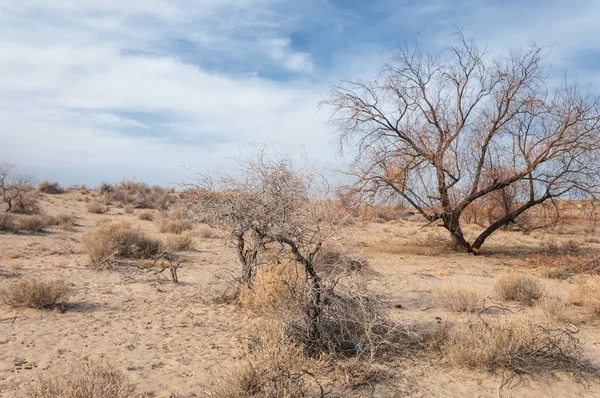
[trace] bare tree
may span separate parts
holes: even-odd
[[[30,213],[35,212],[37,208],[32,200],[25,195],[33,189],[32,183],[33,177],[23,174],[15,174],[14,171],[16,167],[13,165],[6,163],[0,163],[0,191],[1,199],[6,206],[5,213],[12,212]]]
[[[291,159],[283,157],[273,161],[264,150],[242,164],[244,171],[240,176],[212,175],[186,193],[188,205],[191,214],[212,225],[228,232],[228,238],[235,242],[237,254],[242,267],[241,283],[251,286],[257,268],[264,263],[290,260],[302,265],[305,272],[309,289],[310,303],[307,307],[307,316],[311,324],[310,341],[318,341],[318,324],[321,308],[322,294],[321,279],[315,266],[315,260],[325,241],[331,238],[345,221],[345,216],[339,214],[327,199],[328,185],[322,176],[311,171],[294,168]]]
[[[493,232],[513,221],[529,209],[545,202],[559,199],[595,198],[600,186],[600,127],[599,99],[580,89],[576,83],[564,82],[556,88],[542,64],[543,50],[533,42],[526,50],[510,50],[506,55],[493,59],[459,32],[454,43],[435,55],[423,52],[417,47],[400,49],[383,68],[377,79],[371,82],[347,82],[335,87],[326,103],[333,107],[332,122],[337,126],[342,148],[354,147],[358,152],[349,172],[355,179],[355,188],[364,198],[399,201],[413,207],[430,222],[441,221],[459,247],[476,254],[484,242]],[[492,222],[471,242],[466,239],[461,228],[461,215],[466,208],[492,195],[514,195],[502,216]]]

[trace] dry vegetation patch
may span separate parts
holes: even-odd
[[[133,214],[134,210],[134,207],[132,205],[128,204],[124,206],[123,205],[123,210],[125,214]]]
[[[54,223],[54,222],[51,218],[40,215],[19,215],[8,213],[0,214],[0,232],[4,232],[17,233],[21,232],[40,233]]]
[[[588,311],[595,316],[600,315],[600,276],[596,275],[591,276],[581,276],[575,279],[576,287],[571,293],[569,300],[572,304],[584,307]]]
[[[172,251],[187,251],[193,249],[193,240],[192,236],[188,231],[179,235],[171,235],[167,236],[165,246],[167,250]]]
[[[517,301],[524,304],[531,305],[545,294],[543,287],[539,281],[531,277],[511,272],[497,277],[494,283],[494,288],[496,292],[503,300],[512,301]]]
[[[535,374],[558,370],[580,375],[596,371],[586,357],[578,340],[571,332],[565,329],[548,329],[533,323],[524,316],[507,316],[496,319],[480,317],[470,317],[450,325],[443,339],[442,348],[443,353],[453,366],[457,366],[491,371],[506,370],[521,374]]]
[[[134,396],[136,387],[123,372],[108,364],[98,360],[84,361],[67,369],[60,374],[42,375],[25,388],[25,397],[32,398],[130,398]]]
[[[98,202],[90,202],[86,204],[86,208],[89,213],[96,214],[104,214],[110,211],[110,207]]]
[[[148,221],[153,221],[154,219],[154,215],[152,211],[144,210],[146,211],[142,211],[138,214],[138,218],[141,220]]]
[[[180,234],[184,232],[193,228],[193,224],[189,221],[185,220],[179,220],[163,219],[157,222],[157,224],[160,231],[162,233]]]
[[[61,194],[65,192],[65,189],[57,182],[42,181],[38,186],[38,190],[41,192],[48,194]]]
[[[91,263],[95,265],[102,264],[113,257],[128,258],[150,258],[158,253],[161,249],[161,245],[159,241],[148,236],[138,229],[134,229],[130,224],[120,221],[111,221],[100,224],[96,229],[87,232],[82,238],[82,243],[85,251],[90,257]]]
[[[483,307],[483,302],[484,296],[480,291],[472,287],[452,287],[451,286],[440,288],[437,292],[437,297],[440,303],[446,308],[456,312],[466,312],[468,313],[475,312]]]
[[[72,291],[71,287],[66,283],[62,281],[25,279],[0,287],[0,302],[15,308],[24,307],[39,309],[49,309],[60,305],[68,298]]]

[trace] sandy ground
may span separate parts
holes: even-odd
[[[76,289],[65,312],[52,311],[16,310],[0,304],[0,397],[18,397],[23,384],[34,379],[39,372],[49,372],[83,358],[104,358],[124,371],[138,386],[138,391],[149,397],[187,397],[202,396],[205,387],[241,355],[248,343],[249,317],[233,304],[216,304],[213,299],[224,290],[223,276],[238,269],[235,260],[220,239],[201,239],[197,233],[194,239],[195,250],[183,253],[189,260],[179,271],[180,285],[129,270],[93,270],[86,266],[88,260],[79,242],[82,233],[104,219],[126,219],[152,235],[161,236],[155,223],[138,219],[136,214],[124,214],[122,209],[114,208],[106,215],[88,215],[77,191],[61,195],[43,195],[42,206],[48,214],[70,213],[76,217],[77,227],[70,233],[52,227],[49,232],[36,235],[0,234],[0,285],[24,277],[67,280]],[[392,319],[423,328],[433,327],[459,316],[441,307],[435,297],[435,290],[443,286],[476,286],[493,298],[493,277],[509,269],[536,274],[518,265],[526,252],[538,250],[554,237],[540,231],[527,235],[516,232],[501,232],[489,240],[485,254],[478,257],[444,250],[444,234],[438,227],[426,227],[416,217],[387,223],[357,223],[344,233],[344,240],[337,243],[344,249],[366,258],[371,266],[371,288],[385,296]],[[497,397],[502,376],[452,369],[440,361],[403,361],[392,365],[396,377],[385,385],[377,386],[373,395],[385,397]],[[563,374],[555,374],[539,380],[523,379],[503,388],[501,397],[600,397],[600,385],[594,382],[578,382]],[[600,326],[581,313],[579,338],[589,356],[600,366]],[[566,299],[574,285],[568,281],[543,278],[542,283],[551,295]],[[521,311],[535,318],[543,316],[538,309],[505,302],[512,311]],[[594,237],[564,234],[559,239]]]

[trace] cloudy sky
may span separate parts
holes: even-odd
[[[535,39],[538,44],[550,46],[553,72],[578,77],[581,83],[592,83],[592,90],[600,93],[600,1],[429,0],[415,1],[387,0],[143,0],[0,0],[0,162],[7,161],[38,178],[56,180],[64,184],[114,182],[125,176],[159,184],[192,179],[195,172],[233,167],[233,159],[264,142],[275,142],[288,153],[305,152],[321,166],[337,167],[344,161],[337,156],[333,133],[327,125],[328,109],[317,107],[330,86],[341,79],[373,78],[390,48],[417,40],[432,51],[448,43],[457,26],[493,53]]]

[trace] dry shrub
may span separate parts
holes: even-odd
[[[74,230],[75,224],[75,217],[69,214],[65,213],[62,213],[58,215],[53,217],[54,221],[54,225],[61,229],[66,231],[70,231]]]
[[[95,202],[91,202],[87,204],[86,203],[86,208],[89,213],[96,214],[103,214],[107,213],[110,209],[109,207],[102,204],[103,203]]]
[[[193,246],[193,242],[192,235],[188,232],[178,235],[171,235],[167,236],[166,241],[166,249],[170,251],[186,251],[190,250]]]
[[[134,210],[134,207],[132,205],[128,204],[124,206],[123,205],[123,210],[125,214],[133,214]]]
[[[541,274],[550,278],[561,279],[565,279],[571,276],[581,274],[598,274],[600,271],[600,256],[597,250],[586,250],[575,254],[564,251],[553,255],[544,255],[540,254],[529,256],[521,262],[523,266],[534,268],[540,271]]]
[[[117,221],[110,221],[101,224],[95,229],[90,231],[83,235],[82,242],[85,251],[90,257],[91,263],[95,265],[101,264],[113,257],[144,259],[149,258],[157,254],[160,250],[161,246],[159,241],[148,236],[138,229],[134,229],[131,225],[125,222]]]
[[[214,231],[214,229],[208,226],[204,225],[199,225],[198,230],[200,238],[205,239],[211,239],[220,238],[219,234]]]
[[[239,288],[238,301],[242,307],[258,315],[263,315],[278,314],[295,305],[306,287],[306,275],[304,269],[295,262],[285,262],[283,263],[259,268],[256,273],[252,286],[248,286],[244,285]]]
[[[494,288],[496,292],[502,299],[510,301],[517,301],[524,304],[531,305],[543,296],[544,292],[543,287],[538,280],[524,275],[520,275],[514,272],[511,272],[497,277],[494,283]]]
[[[138,214],[138,218],[141,220],[148,221],[153,221],[154,219],[154,214],[150,211],[145,210],[147,211],[142,211]]]
[[[164,219],[157,222],[158,226],[161,233],[165,233],[180,234],[187,230],[191,230],[193,228],[193,224],[189,221],[185,220],[174,220]]]
[[[374,388],[374,384],[390,378],[392,377],[389,371],[370,360],[364,357],[355,357],[336,363],[335,370],[337,377],[343,381],[344,385],[354,391],[365,387],[369,392],[372,392]]]
[[[569,300],[572,304],[584,307],[588,311],[595,316],[600,315],[600,276],[596,275],[591,276],[581,276],[575,279],[576,287],[571,293]]]
[[[324,391],[314,373],[318,370],[313,362],[304,356],[302,347],[290,343],[278,342],[274,344],[260,344],[239,364],[228,371],[224,372],[221,379],[210,385],[208,393],[209,397],[220,398],[265,397],[284,398],[323,396]]]
[[[106,202],[115,202],[124,205],[131,205],[136,208],[151,208],[161,210],[165,210],[176,201],[176,197],[171,190],[158,186],[150,186],[145,183],[132,180],[123,180],[115,186],[105,183],[102,184],[99,189],[101,194],[104,196]]]
[[[555,297],[545,297],[538,301],[537,306],[543,311],[545,316],[549,319],[557,322],[564,323],[575,323],[575,318],[573,315],[573,309],[570,305],[559,298]]]
[[[586,357],[578,340],[567,329],[547,329],[533,323],[523,315],[507,316],[496,319],[480,317],[471,317],[456,322],[445,331],[441,346],[443,353],[453,366],[457,366],[491,371],[506,370],[521,374],[535,374],[560,370],[578,375],[595,371],[592,365]]]
[[[437,293],[437,297],[440,303],[446,308],[456,312],[465,312],[470,313],[475,312],[483,307],[483,294],[478,290],[472,287],[443,287]]]
[[[71,289],[64,281],[54,281],[50,280],[46,281],[29,279],[25,279],[11,284],[0,287],[0,302],[15,308],[24,307],[39,309],[48,309],[56,307],[65,301],[71,293]]]
[[[44,181],[38,185],[38,190],[41,192],[49,194],[61,194],[65,192],[65,191],[58,182],[54,182]]]
[[[108,364],[98,360],[89,360],[72,366],[60,373],[48,376],[42,375],[38,378],[25,389],[26,397],[31,398],[129,398],[133,396],[136,388],[123,372]]]
[[[37,215],[15,215],[8,213],[0,214],[0,232],[7,232],[14,233],[23,232],[38,233],[49,227],[54,221],[48,217]]]

